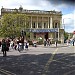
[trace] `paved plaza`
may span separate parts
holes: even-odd
[[[30,46],[28,50],[24,50],[20,52],[16,50],[10,49],[9,53],[8,51],[7,53],[7,57],[3,57],[1,50],[0,53],[0,75],[75,75],[75,46],[70,45],[68,46],[65,44],[59,44],[57,45],[59,46],[55,47],[54,43],[53,45],[45,47],[43,45],[39,45],[36,47],[34,47]]]

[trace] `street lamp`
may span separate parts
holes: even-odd
[[[64,20],[67,19],[72,19],[70,18],[63,18],[63,19],[64,31],[65,33],[65,25]]]
[[[65,39],[65,29],[66,29],[64,21],[66,19],[72,19],[70,18],[63,18],[63,22],[64,30],[64,41]]]

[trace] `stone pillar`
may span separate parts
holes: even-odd
[[[37,29],[38,27],[38,15],[37,17]]]
[[[50,18],[50,28],[53,28],[52,21],[52,15]]]
[[[62,23],[62,19],[60,19],[60,28],[63,28]]]
[[[57,28],[59,28],[58,23],[57,24]]]
[[[44,28],[43,17],[42,18],[42,30]]]
[[[31,29],[32,27],[32,15],[31,17]]]
[[[49,16],[48,18],[48,29],[49,27]]]
[[[59,27],[58,29],[58,42],[59,40]]]

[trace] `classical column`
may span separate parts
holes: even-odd
[[[44,28],[43,17],[42,18],[42,30]]]
[[[31,17],[31,29],[32,27],[32,15]]]
[[[50,18],[50,28],[53,28],[52,21],[52,15]]]
[[[49,16],[48,18],[48,29],[49,27]]]
[[[59,39],[59,27],[58,29],[58,41]]]
[[[60,19],[60,28],[63,28],[62,23],[62,19]]]
[[[38,15],[37,17],[37,29],[38,27]]]

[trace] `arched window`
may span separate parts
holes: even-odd
[[[53,28],[60,28],[60,21],[58,20],[54,20],[53,23]]]

